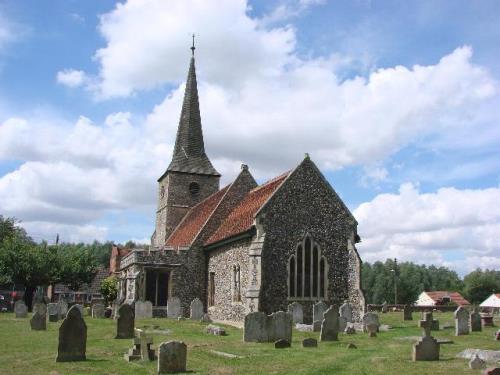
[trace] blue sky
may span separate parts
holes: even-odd
[[[52,240],[58,232],[64,241],[148,239],[153,229],[157,180],[170,161],[190,52],[190,33],[197,33],[197,66],[206,150],[227,184],[238,171],[240,163],[246,163],[260,182],[298,164],[307,151],[357,217],[363,242],[358,246],[363,260],[393,258],[446,265],[463,273],[475,267],[500,267],[500,213],[496,205],[500,197],[499,125],[500,31],[498,20],[500,5],[495,1],[335,1],[307,0],[257,1],[170,1],[29,1],[0,2],[0,214],[19,218],[34,238]]]

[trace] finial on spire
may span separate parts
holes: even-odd
[[[190,48],[192,51],[192,56],[194,56],[195,46],[195,35],[193,32],[192,37],[192,47]]]

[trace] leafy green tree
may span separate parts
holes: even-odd
[[[500,271],[492,270],[487,269],[483,271],[479,268],[464,277],[464,293],[471,303],[475,304],[479,304],[492,294],[500,291]]]
[[[64,243],[58,246],[52,246],[53,251],[57,252],[57,258],[56,262],[57,266],[56,281],[57,282],[65,284],[72,290],[77,290],[84,284],[90,284],[98,270],[99,265],[96,257],[92,250],[92,248],[83,244],[78,244],[76,245]]]
[[[100,287],[100,291],[103,296],[105,300],[106,305],[108,305],[111,301],[115,300],[117,296],[118,286],[118,278],[115,276],[110,276],[105,279],[102,282]]]

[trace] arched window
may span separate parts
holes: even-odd
[[[232,301],[235,302],[241,302],[241,295],[240,274],[240,266],[238,265],[234,265],[233,268],[233,286]]]
[[[316,300],[321,299],[326,299],[328,287],[328,265],[325,257],[321,255],[321,250],[318,244],[308,235],[297,245],[295,253],[289,258],[288,269],[288,290],[289,298],[294,299]]]

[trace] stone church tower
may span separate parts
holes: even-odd
[[[219,190],[219,180],[221,175],[214,168],[205,152],[202,129],[195,66],[194,45],[191,49],[193,53],[191,58],[181,113],[172,160],[166,171],[158,180],[158,203],[156,217],[155,231],[152,237],[152,245],[161,247],[165,245],[166,240],[188,211],[192,207]]]

